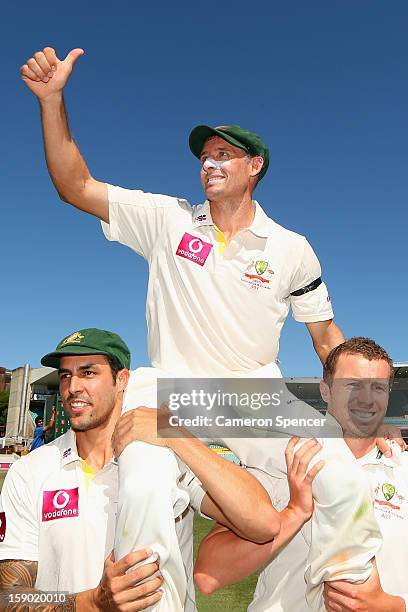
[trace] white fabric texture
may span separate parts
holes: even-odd
[[[143,256],[149,263],[149,280],[146,305],[148,332],[148,353],[153,366],[179,376],[227,376],[251,371],[277,360],[280,333],[291,306],[296,319],[305,323],[333,319],[333,312],[325,284],[298,297],[289,294],[308,285],[322,275],[319,261],[304,237],[280,226],[267,216],[258,203],[254,203],[256,215],[251,226],[234,236],[223,253],[219,252],[216,232],[211,216],[209,203],[192,207],[186,200],[108,185],[109,209],[109,224],[101,223],[107,239],[122,243]]]
[[[117,464],[113,459],[87,483],[77,451],[74,433],[70,430],[63,436],[22,458],[10,468],[2,488],[0,508],[0,519],[6,523],[4,540],[0,542],[0,559],[22,559],[39,562],[35,588],[45,591],[65,591],[75,593],[96,587],[101,579],[105,559],[114,548],[115,528],[119,497],[118,486],[119,472]],[[118,523],[122,531],[130,524],[132,535],[131,547],[122,554],[149,545],[160,554],[162,572],[166,580],[163,598],[167,607],[153,606],[150,610],[196,612],[192,571],[193,515],[195,510],[199,511],[205,492],[197,478],[167,450],[142,443],[135,443],[136,451],[131,456],[138,461],[125,474],[137,474],[133,484],[139,485],[140,496],[131,491],[131,508],[126,515],[128,523]],[[56,501],[59,506],[64,505],[64,492],[78,488],[78,511],[75,515],[43,521],[44,495],[47,491],[62,492]],[[125,535],[122,543],[117,541],[116,559],[129,542]],[[132,478],[124,484],[123,491],[132,485]],[[126,461],[126,448],[124,454],[123,467]]]
[[[186,200],[108,186],[109,208],[109,224],[102,224],[106,237],[128,246],[147,259],[150,270],[146,307],[149,356],[154,367],[175,376],[258,376],[257,370],[273,371],[278,354],[280,333],[291,306],[295,319],[302,322],[324,321],[334,318],[325,283],[299,296],[290,295],[321,277],[321,268],[316,256],[305,238],[280,226],[267,216],[256,201],[254,222],[234,236],[221,254],[209,204],[191,207]],[[369,561],[380,545],[379,531],[370,508],[367,487],[345,447],[335,441],[325,443],[326,456],[331,459],[315,483],[316,512],[314,520],[321,533],[313,536],[308,565],[308,595],[312,609],[319,610],[322,589],[320,583],[338,567],[333,557],[337,554],[346,555],[352,543],[354,554],[346,567],[356,581],[369,575]],[[247,464],[285,475],[283,451],[288,438],[279,440],[223,440]],[[127,406],[155,405],[155,388],[150,403],[146,403],[146,393],[151,375],[146,371],[147,387],[142,390],[143,382],[130,381]],[[348,530],[339,538],[339,527],[327,526],[326,521],[336,519]],[[351,517],[360,517],[354,523]]]
[[[0,558],[34,560],[39,563],[35,588],[40,590],[78,592],[96,587],[101,579],[105,559],[113,548],[113,543],[117,501],[117,467],[112,460],[90,481],[88,489],[80,461],[76,451],[75,434],[70,430],[63,436],[23,457],[10,468],[2,488],[1,502],[6,521],[6,532],[4,540],[0,544]],[[44,497],[47,492],[62,492],[56,499],[57,507],[51,502],[45,507]],[[66,516],[45,521],[44,513],[47,509],[62,513],[66,511]],[[67,505],[61,508],[67,499],[63,492],[70,491],[66,495],[74,497],[71,492],[78,489],[78,503],[69,501]],[[69,515],[67,510],[72,507],[78,511]]]
[[[363,475],[369,484],[371,501],[382,536],[383,542],[376,555],[376,561],[382,587],[385,592],[402,597],[405,601],[407,610],[408,595],[406,585],[406,569],[408,565],[408,453],[402,453],[396,444],[392,442],[393,458],[386,458],[375,448],[357,461]],[[247,612],[306,612],[310,609],[307,604],[304,576],[308,558],[311,533],[315,527],[310,520],[295,537],[260,574],[253,599]],[[289,490],[287,480],[268,476],[256,469],[249,469],[268,491],[276,508],[280,510],[286,506],[289,499]],[[346,574],[341,579],[352,580],[352,576]],[[321,612],[325,610],[322,602]]]
[[[321,611],[322,602],[323,582],[327,580],[342,579],[346,576],[349,580],[360,581],[367,579],[371,571],[370,559],[375,555],[381,544],[381,536],[371,505],[371,499],[368,484],[355,459],[341,437],[319,440],[324,447],[314,461],[322,459],[326,460],[326,465],[315,479],[313,485],[315,509],[312,521],[312,532],[306,569],[307,593],[310,608],[315,611]],[[279,438],[219,438],[218,440],[230,448],[246,466],[257,468],[277,478],[286,478],[286,467],[284,454],[288,440],[288,433]],[[125,410],[142,405],[154,407],[156,402],[156,389],[155,378],[169,376],[165,373],[151,368],[140,368],[131,375],[125,401]],[[313,408],[302,405],[302,415],[321,416]],[[328,429],[333,436],[332,423],[336,421],[331,419]],[[341,436],[341,430],[336,423],[337,435]],[[263,374],[268,370],[265,366]]]

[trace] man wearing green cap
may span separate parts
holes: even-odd
[[[154,407],[156,403],[144,401],[145,392],[150,384],[151,398],[155,396],[156,375],[180,377],[281,377],[277,363],[280,332],[291,308],[295,320],[306,324],[317,354],[323,363],[331,349],[343,341],[343,335],[334,322],[330,298],[322,278],[319,261],[305,237],[288,230],[269,218],[252,196],[257,183],[266,173],[269,162],[269,150],[259,136],[236,125],[199,126],[192,130],[189,142],[191,150],[200,162],[200,178],[207,199],[203,204],[191,206],[185,199],[120,188],[94,179],[69,131],[62,92],[77,60],[83,53],[82,49],[73,49],[64,60],[59,60],[53,48],[48,47],[28,60],[21,70],[22,79],[39,100],[48,170],[61,199],[99,218],[108,240],[120,242],[144,257],[150,266],[147,298],[148,350],[153,367],[132,376],[129,385],[128,407],[143,405]],[[354,515],[369,494],[356,468],[348,460],[335,462],[339,455],[334,445],[324,444],[329,460],[319,475],[323,496],[315,501],[316,525],[328,518]],[[266,444],[236,438],[227,442],[244,463],[265,469],[268,462],[276,463],[278,472],[285,473],[284,449],[278,440],[260,440]],[[345,544],[334,524],[313,532],[317,542],[312,542],[310,582],[319,591],[319,578],[328,566],[324,553],[326,540],[336,542],[339,555],[345,552]],[[355,550],[355,577],[368,576],[367,547]],[[374,520],[365,539],[374,554],[379,542],[379,532]],[[332,494],[333,481],[338,484],[336,496]]]
[[[83,49],[73,49],[64,60],[59,60],[53,48],[48,47],[33,55],[21,69],[22,80],[37,97],[40,104],[47,165],[53,182],[62,200],[101,219],[106,237],[130,247],[149,262],[150,276],[147,299],[148,351],[153,366],[173,375],[220,376],[247,376],[263,367],[263,376],[279,376],[277,362],[280,332],[291,307],[295,319],[307,325],[316,351],[322,361],[331,349],[343,340],[343,335],[333,321],[333,311],[318,261],[307,239],[276,224],[251,197],[257,182],[263,178],[269,165],[269,150],[259,136],[236,125],[222,125],[215,128],[203,125],[192,130],[189,142],[191,150],[200,161],[202,185],[208,200],[203,204],[192,207],[185,199],[120,188],[97,180],[91,174],[70,132],[64,108],[63,91],[76,61],[83,53]]]
[[[126,449],[122,452],[120,464],[113,458],[112,435],[122,410],[123,396],[128,383],[130,362],[129,348],[116,333],[89,327],[64,337],[54,351],[42,357],[41,364],[59,369],[61,402],[69,416],[71,427],[66,434],[17,462],[9,471],[2,490],[0,513],[0,590],[6,591],[17,586],[27,592],[34,588],[41,591],[66,591],[70,594],[61,610],[141,610],[152,604],[157,612],[195,611],[192,581],[192,509],[196,509],[230,526],[244,537],[270,539],[279,529],[279,522],[265,490],[244,470],[223,460],[197,441],[194,457],[186,459],[206,487],[206,493],[194,474],[167,449],[140,442],[133,445],[131,460],[137,460],[130,470],[123,471],[123,456],[126,464]],[[0,602],[11,605],[0,609],[15,610],[14,600]],[[126,573],[139,562],[145,562],[145,567]],[[154,575],[158,568],[158,556],[162,578]],[[135,552],[130,553],[130,541],[135,544]],[[137,583],[146,578],[151,579],[144,585]],[[223,488],[219,487],[220,475],[223,479]],[[222,511],[225,506],[229,519]],[[107,556],[114,549],[114,557]]]
[[[84,329],[64,338],[53,352],[42,358],[42,364],[59,369],[60,391],[64,406],[70,418],[71,428],[62,436],[18,461],[9,470],[2,489],[0,515],[0,588],[3,594],[1,610],[32,609],[28,602],[34,600],[13,598],[9,593],[32,594],[46,590],[47,596],[47,610],[85,611],[115,609],[116,603],[129,605],[131,610],[140,610],[160,600],[162,579],[154,575],[158,570],[157,558],[144,566],[126,573],[135,565],[148,559],[153,551],[146,548],[116,560],[109,554],[113,548],[117,494],[117,466],[112,456],[111,437],[122,408],[123,393],[128,383],[130,360],[129,350],[121,338],[113,333],[95,329]],[[50,591],[59,592],[53,600]],[[148,578],[146,585],[137,584]]]

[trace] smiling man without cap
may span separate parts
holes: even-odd
[[[392,442],[392,456],[388,459],[376,446],[376,435],[386,413],[393,374],[392,360],[384,349],[369,338],[354,337],[332,350],[325,364],[320,388],[322,397],[327,404],[328,411],[340,424],[346,442],[370,483],[374,511],[383,535],[383,544],[376,557],[377,567],[366,583],[356,585],[347,582],[347,559],[338,558],[338,563],[343,566],[343,580],[325,583],[325,609],[334,612],[368,611],[373,612],[405,612],[408,607],[406,571],[408,566],[408,453],[402,453],[398,445]],[[253,471],[268,489],[275,507],[281,510],[282,521],[280,534],[273,542],[260,546],[237,537],[224,527],[216,526],[201,543],[195,569],[196,583],[202,591],[208,594],[261,570],[249,612],[305,612],[309,610],[305,597],[304,569],[307,559],[311,533],[310,517],[313,507],[309,483],[303,476],[307,467],[293,461],[288,471],[288,482],[280,478],[267,478],[264,474]],[[236,563],[227,565],[224,558],[236,558]],[[287,512],[296,499],[297,511]],[[333,552],[329,542],[327,548],[328,555]],[[338,523],[339,532],[345,527]]]
[[[61,199],[101,219],[106,237],[130,247],[148,261],[150,273],[147,298],[148,348],[153,368],[139,369],[130,381],[128,403],[131,408],[139,405],[156,406],[156,376],[281,377],[277,362],[280,331],[291,307],[295,319],[306,324],[316,351],[322,363],[332,348],[343,341],[343,335],[333,321],[333,312],[318,260],[306,238],[284,228],[268,217],[251,195],[256,185],[266,173],[269,162],[269,150],[257,135],[238,126],[196,127],[190,134],[189,146],[201,163],[201,181],[208,199],[203,205],[191,206],[185,199],[119,188],[94,179],[70,133],[62,93],[76,61],[84,52],[76,48],[61,62],[53,50],[49,46],[28,60],[20,70],[25,84],[39,98],[48,171]],[[339,450],[339,439],[326,447],[326,459],[331,453],[342,458],[328,461],[314,482],[320,492],[315,504],[315,514],[327,522],[342,508],[346,522],[367,501],[369,494],[345,446]],[[237,439],[227,442],[244,462],[268,470],[271,456],[280,472],[285,472],[284,451],[287,441],[256,440],[256,448],[251,441]],[[311,548],[309,582],[313,607],[318,606],[321,593],[320,582],[331,575],[320,552],[326,545],[318,541]],[[369,561],[379,544],[379,531],[373,519],[368,528],[366,541],[356,553],[355,578],[369,577]],[[130,471],[138,458],[131,458],[131,444],[119,461],[126,462]],[[337,539],[339,554],[350,544]],[[336,541],[336,530],[333,524],[329,539]],[[350,490],[356,491],[351,498],[346,492]]]

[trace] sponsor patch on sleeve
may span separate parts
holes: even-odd
[[[6,517],[5,512],[0,512],[0,542],[3,542],[5,537],[6,531]]]

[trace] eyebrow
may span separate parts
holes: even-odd
[[[223,151],[227,151],[231,152],[231,149],[228,148],[228,144],[225,146],[218,146],[216,149],[217,152]],[[206,149],[204,148],[201,153],[201,155],[207,153]]]
[[[91,368],[98,368],[99,364],[90,362],[92,363],[89,363],[79,367],[78,370],[81,371],[87,370]],[[59,374],[64,373],[70,373],[72,370],[65,368],[59,368],[58,371]]]

